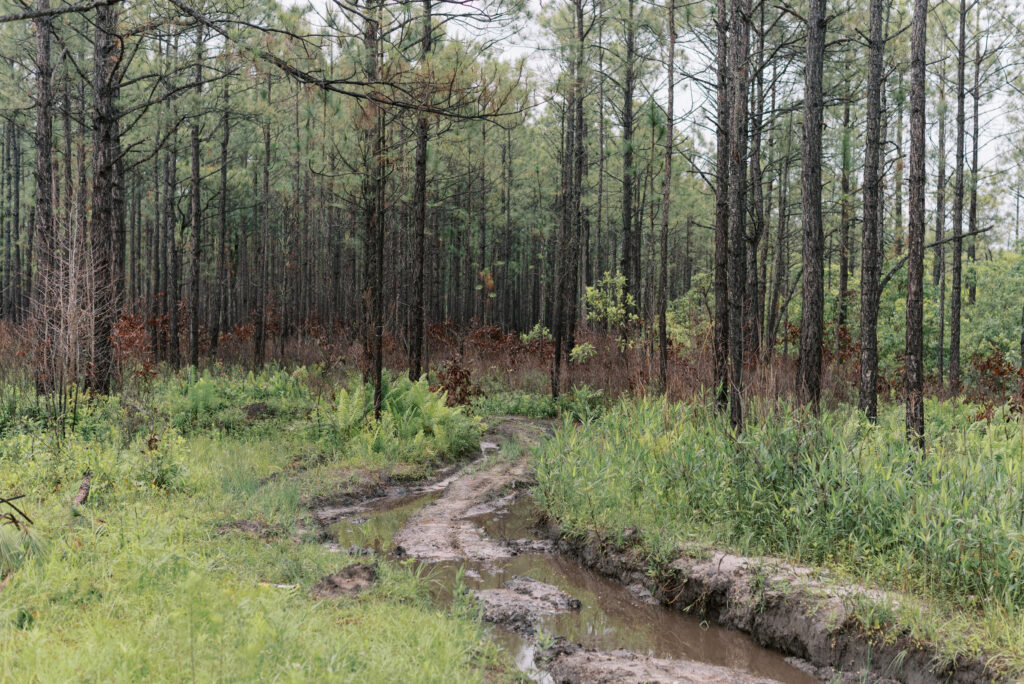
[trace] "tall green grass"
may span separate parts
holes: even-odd
[[[479,435],[479,423],[443,406],[443,400],[420,386],[396,382],[381,425],[365,417],[344,434],[318,423],[316,401],[301,373],[272,372],[256,375],[224,370],[194,378],[162,377],[115,397],[83,401],[77,428],[60,435],[25,397],[9,404],[7,428],[0,434],[0,494],[27,493],[19,502],[36,521],[29,538],[9,527],[0,527],[0,577],[14,571],[0,595],[0,681],[233,681],[470,682],[503,678],[506,665],[473,612],[461,603],[446,611],[433,603],[427,582],[413,567],[376,559],[380,580],[368,593],[342,601],[320,601],[310,594],[313,583],[356,559],[330,552],[320,544],[304,506],[313,478],[323,491],[345,487],[328,468],[343,463],[345,471],[378,479],[414,457],[421,471],[427,459],[444,458]],[[226,417],[244,402],[265,402],[270,408],[256,422],[246,414],[230,427]],[[86,505],[73,510],[70,501],[88,469],[94,486]],[[272,532],[262,538],[231,528],[236,519],[263,522]],[[387,432],[388,449],[373,453],[359,446]],[[321,400],[333,412],[345,399]],[[147,422],[133,420],[131,412],[145,414]]]
[[[669,560],[685,545],[724,546],[744,552],[780,555],[806,563],[835,566],[887,587],[911,592],[1001,623],[1018,636],[1024,633],[1024,430],[1018,417],[1002,410],[989,421],[976,422],[976,407],[929,402],[929,449],[924,455],[906,447],[903,438],[903,416],[900,407],[887,409],[875,427],[850,408],[815,416],[783,406],[774,411],[760,406],[742,435],[735,436],[716,412],[703,406],[642,399],[622,402],[600,418],[579,428],[566,425],[536,451],[539,502],[571,531],[600,530],[615,533],[631,527],[642,529],[654,561]]]

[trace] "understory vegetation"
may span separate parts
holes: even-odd
[[[1024,431],[1018,415],[1006,407],[979,417],[980,407],[954,401],[929,403],[928,451],[923,454],[905,444],[901,408],[888,407],[873,426],[851,407],[815,414],[785,406],[758,405],[742,435],[732,433],[712,406],[642,399],[621,401],[601,417],[581,427],[568,423],[536,451],[537,501],[570,533],[602,532],[621,542],[626,529],[638,530],[655,569],[682,552],[722,548],[749,555],[771,555],[836,570],[840,576],[924,599],[895,601],[896,607],[867,602],[853,608],[867,629],[886,623],[908,629],[912,637],[937,645],[944,656],[987,653],[995,666],[1019,671],[1024,665],[1024,579],[1020,571],[1024,554]]]
[[[351,379],[337,393],[316,368],[251,374],[217,368],[197,376],[169,375],[131,382],[120,395],[80,397],[59,422],[27,387],[7,383],[0,398],[0,496],[25,495],[13,502],[31,521],[0,505],[0,547],[0,681],[475,681],[504,678],[506,664],[467,601],[442,609],[430,598],[428,574],[411,566],[374,557],[379,582],[356,599],[322,600],[310,593],[315,582],[356,560],[322,545],[308,511],[314,500],[369,482],[421,477],[462,456],[480,437],[481,422],[445,405],[444,395],[432,393],[425,382],[388,381],[381,421],[372,422],[372,390]],[[92,488],[82,506],[71,504],[87,473]]]

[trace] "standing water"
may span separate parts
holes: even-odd
[[[437,600],[449,603],[458,591],[501,590],[512,578],[526,578],[553,586],[579,602],[577,610],[533,615],[528,635],[499,623],[492,630],[493,638],[512,655],[518,667],[536,681],[551,681],[535,660],[537,645],[557,636],[603,652],[622,649],[661,659],[686,660],[724,667],[789,684],[803,684],[819,681],[787,662],[780,654],[761,647],[744,634],[710,625],[696,618],[652,602],[646,602],[619,583],[602,576],[556,550],[538,537],[533,528],[541,516],[528,492],[499,497],[493,487],[452,514],[446,500],[462,481],[470,480],[467,490],[474,491],[473,479],[478,473],[450,478],[451,484],[443,492],[438,488],[395,494],[366,502],[331,527],[339,548],[372,548],[380,552],[404,554],[394,538],[414,547],[411,555],[426,566]],[[480,543],[467,545],[465,557],[446,549],[436,554],[438,542],[420,539],[417,531],[433,532],[448,522],[453,532],[440,532],[448,538],[465,537],[471,533],[486,540],[494,548],[512,549],[506,553],[481,552]]]

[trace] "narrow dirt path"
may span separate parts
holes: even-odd
[[[572,594],[581,589],[571,568],[565,576],[552,575],[549,558],[554,558],[554,546],[549,540],[496,538],[486,533],[481,519],[506,513],[516,499],[526,495],[522,487],[532,481],[526,448],[540,441],[551,424],[519,418],[505,419],[484,437],[484,451],[501,444],[514,454],[486,455],[449,478],[441,495],[410,515],[394,536],[395,552],[428,563],[463,569],[473,596],[482,605],[484,619],[495,623],[518,642],[520,666],[536,680],[550,682],[698,682],[760,684],[776,681],[805,683],[809,680],[796,670],[773,662],[774,669],[791,675],[775,679],[757,676],[733,668],[699,662],[683,657],[666,658],[618,648],[591,649],[561,638],[547,650],[540,648],[539,632],[557,628],[561,617],[583,623],[575,629],[576,638],[596,630],[607,632],[609,626],[599,624],[609,606],[601,604],[616,589],[605,585],[581,600]],[[614,609],[625,612],[659,610],[631,597],[624,602],[620,594]],[[750,665],[764,655],[751,643],[752,654],[739,660]],[[513,446],[524,448],[524,454],[513,451]]]

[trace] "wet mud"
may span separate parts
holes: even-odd
[[[354,563],[343,568],[338,572],[323,578],[311,589],[314,595],[321,598],[335,599],[353,596],[373,586],[377,579],[377,569],[372,565],[360,563]]]
[[[492,453],[500,443],[527,445],[541,440],[549,425],[523,419],[509,419],[483,438],[485,454],[458,472],[434,483],[319,511],[315,517],[333,534],[332,549],[361,553],[371,549],[420,562],[439,601],[454,601],[468,594],[478,604],[483,618],[494,625],[492,637],[511,654],[520,670],[536,681],[551,682],[639,681],[780,682],[799,684],[821,681],[736,631],[720,628],[660,605],[641,583],[629,588],[588,568],[569,555],[558,551],[554,542],[538,531],[536,524],[540,516],[529,495],[530,474],[526,460]]]

